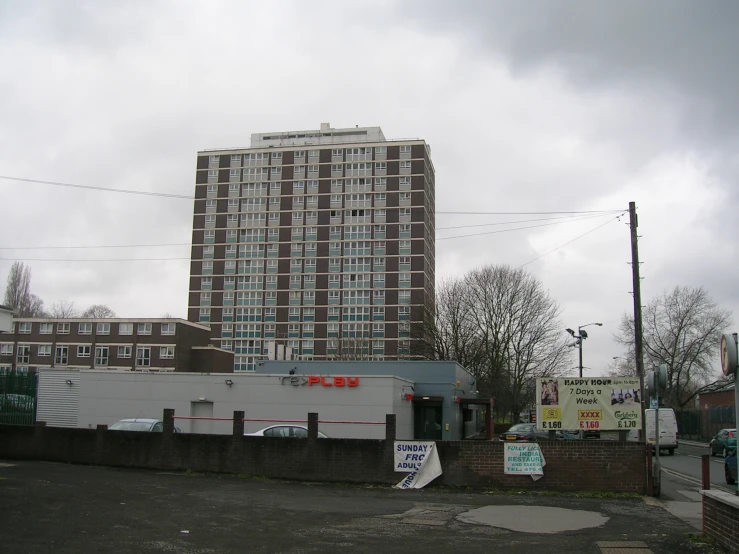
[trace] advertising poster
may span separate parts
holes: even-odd
[[[504,473],[508,475],[529,475],[535,480],[540,479],[543,475],[543,469],[546,464],[539,445],[535,443],[520,443],[518,444],[506,443],[504,453]]]
[[[404,489],[422,488],[443,473],[434,441],[425,442],[419,441],[395,441],[394,464],[396,472],[411,472],[394,487]]]
[[[641,428],[641,403],[639,379],[634,377],[612,378],[578,378],[555,377],[537,379],[537,428],[544,430],[627,431]]]

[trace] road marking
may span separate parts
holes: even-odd
[[[686,475],[676,471],[667,469],[663,467],[662,471],[668,474],[683,480],[702,486],[702,481],[693,477]],[[735,492],[735,489],[731,489],[714,483],[710,483],[712,488],[717,488],[726,492]]]
[[[709,461],[719,464],[723,465],[725,461],[718,459],[713,459],[713,456]],[[703,459],[701,458],[703,457],[694,455],[686,454],[680,454],[685,457],[689,457],[697,459]]]

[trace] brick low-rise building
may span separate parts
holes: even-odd
[[[102,369],[135,371],[233,372],[233,353],[213,346],[210,341],[210,327],[180,319],[95,319],[85,318],[63,319],[37,318],[15,318],[10,333],[0,333],[0,372],[14,371],[21,372],[42,368],[63,369]]]

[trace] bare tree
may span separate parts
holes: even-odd
[[[535,401],[535,379],[544,376],[560,375],[566,372],[571,353],[566,347],[559,320],[560,309],[539,281],[525,271],[504,266],[487,266],[469,273],[462,279],[443,283],[438,291],[435,313],[427,313],[422,327],[417,332],[416,351],[428,359],[455,360],[471,371],[477,380],[477,388],[483,395],[496,397],[496,409],[505,413],[510,412],[515,420],[523,407]]]
[[[665,362],[668,368],[668,387],[665,399],[666,404],[678,409],[685,407],[700,393],[712,390],[722,382],[713,366],[717,358],[721,335],[732,323],[731,311],[719,308],[702,287],[694,288],[677,286],[673,290],[664,292],[646,306],[643,316],[643,339],[646,368],[655,367]],[[633,318],[624,314],[616,340],[626,347],[629,359],[633,358],[634,331]]]
[[[7,280],[7,284],[4,297],[4,304],[13,308],[16,312],[18,317],[40,317],[44,315],[43,308],[43,301],[37,296],[31,293],[31,268],[22,262],[14,262],[9,272]]]
[[[73,302],[61,301],[53,304],[49,314],[50,317],[58,319],[73,318],[79,317],[79,311],[75,307]]]
[[[489,266],[471,272],[466,278],[469,292],[469,310],[477,328],[486,362],[480,369],[480,390],[488,389],[490,393],[498,399],[498,403],[516,419],[522,408],[533,401],[532,382],[538,377],[560,375],[566,372],[571,353],[561,332],[560,308],[538,280],[522,269],[513,269],[508,266]]]
[[[370,360],[372,357],[372,346],[370,338],[361,336],[345,336],[337,339],[329,339],[329,358],[336,360]]]
[[[115,312],[107,306],[99,304],[96,304],[91,306],[83,312],[82,311],[81,317],[88,318],[93,318],[97,319],[102,318],[112,318],[116,317]]]
[[[624,377],[637,376],[635,362],[635,358],[633,352],[633,344],[630,353],[629,351],[630,356],[628,358],[624,357],[616,357],[610,365],[609,363],[609,368],[607,372],[608,376],[615,377]]]
[[[468,285],[462,278],[442,282],[436,290],[435,311],[426,310],[423,325],[413,327],[414,337],[413,345],[414,353],[428,359],[437,360],[454,360],[474,373],[484,359],[484,354],[478,330],[470,312],[468,298],[469,294]]]

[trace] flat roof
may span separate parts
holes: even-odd
[[[88,322],[93,323],[97,322],[106,323],[173,323],[182,324],[205,330],[211,331],[210,327],[202,324],[193,322],[180,318],[61,318],[43,317],[41,318],[14,318],[14,321],[21,322],[72,322],[77,323],[81,322],[86,323]]]

